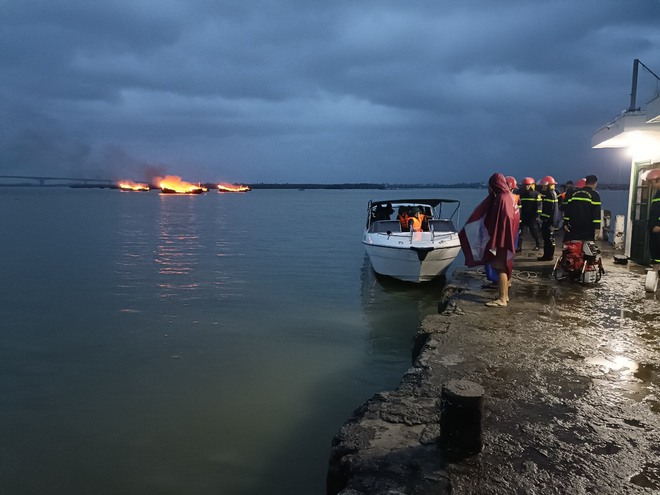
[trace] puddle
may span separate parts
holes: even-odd
[[[649,383],[658,383],[660,376],[660,370],[657,365],[649,364],[639,364],[638,368],[634,374],[635,378],[637,378],[644,382]]]
[[[641,472],[635,475],[630,479],[631,483],[641,487],[648,488],[655,490],[660,489],[660,465],[650,463],[646,463]]]
[[[538,285],[540,286],[525,287],[524,290],[517,290],[512,287],[511,294],[513,298],[527,298],[538,299],[542,302],[548,303],[554,301],[558,292],[556,288]]]
[[[611,371],[621,371],[625,373],[634,373],[638,371],[639,365],[635,361],[620,355],[610,358],[610,359],[598,356],[585,358],[585,363],[602,367],[604,373],[608,373]]]

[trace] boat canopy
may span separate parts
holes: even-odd
[[[403,199],[370,201],[371,206],[384,205],[389,204],[396,205],[406,205],[423,204],[435,207],[442,203],[460,203],[460,201],[455,199],[434,199]]]
[[[459,212],[460,204],[460,200],[454,199],[433,198],[431,199],[399,199],[387,200],[369,201],[368,208],[369,215],[368,224],[372,221],[371,217],[375,210],[382,208],[386,208],[389,204],[393,209],[402,206],[430,206],[434,212],[433,218],[442,218],[443,214],[442,204],[451,204],[456,206],[448,217],[445,214],[445,217],[453,220],[458,221],[457,213]]]

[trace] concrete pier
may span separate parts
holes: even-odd
[[[660,294],[645,293],[643,266],[614,264],[614,251],[605,243],[599,242],[606,272],[600,283],[589,285],[551,279],[552,262],[537,262],[538,251],[524,251],[516,256],[509,307],[491,308],[483,305],[497,293],[481,286],[486,280],[483,271],[459,268],[448,286],[438,314],[426,317],[413,345],[413,364],[395,390],[379,393],[358,408],[332,441],[327,494],[355,495],[400,494],[418,495],[437,494],[587,493],[614,494],[660,493]],[[458,460],[448,458],[442,447],[441,410],[443,387],[453,380],[467,380],[483,387],[482,451]]]

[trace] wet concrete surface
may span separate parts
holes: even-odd
[[[614,252],[605,244],[599,243],[606,272],[598,284],[586,285],[566,280],[559,282],[551,277],[552,262],[536,262],[537,252],[524,251],[516,256],[509,307],[487,308],[484,303],[496,297],[496,291],[481,287],[486,280],[482,270],[458,269],[445,293],[452,296],[441,305],[445,312],[425,318],[417,338],[414,363],[395,391],[379,393],[357,410],[333,441],[328,481],[328,493],[353,494],[548,494],[625,494],[660,493],[660,293],[645,293],[643,266],[614,264]],[[444,460],[438,444],[441,386],[454,378],[468,380],[484,387],[483,448],[480,453],[456,462]]]

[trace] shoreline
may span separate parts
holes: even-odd
[[[483,304],[496,294],[480,286],[485,279],[481,270],[458,268],[446,289],[441,314],[426,316],[413,346],[413,363],[395,390],[377,393],[354,412],[332,441],[326,493],[348,495],[397,493],[414,495],[439,494],[582,493],[649,493],[660,488],[660,376],[660,331],[650,328],[660,312],[660,293],[649,294],[644,291],[644,268],[635,264],[615,265],[613,248],[599,240],[605,272],[600,283],[589,285],[551,279],[552,262],[536,262],[537,251],[525,250],[515,257],[510,306],[490,309]],[[456,379],[469,380],[485,388],[482,425],[483,447],[482,452],[454,463],[443,460],[440,445],[440,398],[443,384]]]

